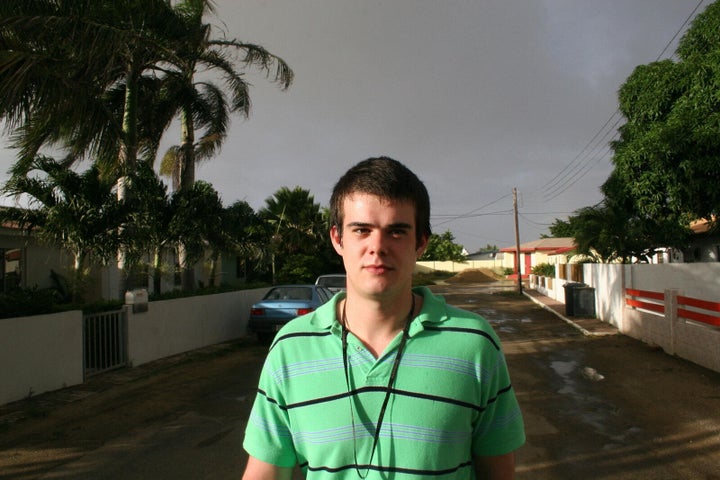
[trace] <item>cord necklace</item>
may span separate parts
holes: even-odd
[[[353,452],[356,472],[361,479],[365,479],[370,470],[376,449],[387,405],[395,382],[400,361],[406,344],[409,337],[409,328],[413,315],[415,307],[415,295],[412,293],[412,303],[403,329],[402,336],[394,361],[386,390],[385,397],[382,404],[374,434],[373,443],[370,457],[364,475],[360,472],[360,468],[357,457],[357,440],[353,404],[353,396],[351,393],[349,375],[347,347],[348,349],[347,336],[349,331],[347,327],[346,306],[347,300],[344,302],[342,312],[342,337],[343,363],[349,402],[350,402],[350,409],[353,437]]]

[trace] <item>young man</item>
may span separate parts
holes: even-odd
[[[395,160],[382,157],[368,159],[352,167],[337,183],[331,196],[331,242],[343,260],[347,276],[347,289],[314,312],[289,323],[275,337],[261,375],[258,394],[247,427],[244,446],[250,457],[243,479],[251,480],[289,478],[293,467],[298,465],[309,479],[421,479],[512,479],[515,471],[513,453],[525,440],[521,414],[513,391],[498,338],[485,320],[473,313],[446,305],[426,288],[412,288],[412,274],[416,260],[425,250],[430,234],[428,191],[414,173]]]

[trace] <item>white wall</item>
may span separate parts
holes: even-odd
[[[675,306],[677,294],[711,302],[720,302],[720,262],[702,263],[640,264],[623,265],[617,264],[583,264],[583,282],[595,288],[596,313],[599,319],[616,326],[621,333],[661,347],[669,354],[676,355],[713,370],[720,371],[720,328],[678,318]],[[653,313],[626,306],[624,291],[628,289],[663,293],[665,297],[665,313]],[[555,278],[550,289],[537,276],[530,276],[530,286],[541,293],[564,303],[564,285],[567,281]]]
[[[74,311],[57,314],[5,319],[0,319],[0,405],[33,395],[83,383],[83,323],[82,312]],[[128,359],[135,366],[158,359],[245,336],[251,305],[261,299],[268,288],[262,288],[155,302],[150,302],[148,312],[132,313],[129,307],[125,307],[128,311]]]
[[[596,313],[599,318],[619,328],[622,327],[623,312],[624,304],[623,275],[623,265],[619,264],[583,264],[583,271],[584,283],[588,284],[596,289]]]
[[[469,269],[477,269],[484,268],[491,269],[503,267],[502,259],[487,260],[471,260],[464,262],[440,261],[418,261],[415,266],[414,273],[425,273],[435,271],[443,271],[457,273]]]
[[[151,302],[147,312],[128,314],[128,358],[133,367],[158,359],[244,336],[246,332],[250,308],[252,304],[260,300],[268,289],[257,289],[161,301]]]
[[[676,289],[684,291],[684,295],[720,303],[720,262],[707,262],[705,263],[686,263],[656,264],[652,265],[644,264],[625,265],[625,287],[630,288],[662,292],[667,289]]]
[[[18,318],[0,319],[0,405],[41,393],[83,383],[83,352],[82,311],[73,311],[56,314]]]

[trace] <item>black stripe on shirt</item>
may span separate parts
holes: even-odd
[[[426,331],[446,331],[468,333],[479,335],[484,337],[492,343],[496,350],[500,351],[500,347],[498,344],[490,334],[484,331],[471,328],[459,327],[428,326],[424,326]]]
[[[281,336],[276,338],[274,343],[271,345],[270,350],[271,350],[280,342],[291,338],[304,337],[321,337],[331,335],[331,333],[328,329],[328,331],[316,332],[298,332],[285,334]]]
[[[350,392],[344,392],[334,395],[316,398],[283,406],[271,397],[269,397],[265,391],[258,389],[258,393],[265,397],[268,401],[277,405],[281,409],[285,411],[333,401],[367,392],[387,392],[387,387],[381,386],[371,386],[355,389]],[[481,413],[486,410],[488,406],[496,401],[500,395],[509,392],[512,388],[512,384],[500,389],[494,397],[490,398],[485,406],[481,406],[451,398],[403,390],[392,389],[392,393],[395,395],[417,398],[451,404],[458,406],[475,410]]]
[[[419,476],[440,476],[454,473],[461,469],[472,466],[472,461],[466,461],[454,467],[440,470],[415,469],[392,466],[362,465],[352,464],[336,467],[320,466],[314,467],[307,464],[307,463],[299,465],[302,468],[307,468],[308,471],[324,471],[330,473],[337,473],[351,469],[357,469],[361,471],[370,470],[392,473],[398,473]]]

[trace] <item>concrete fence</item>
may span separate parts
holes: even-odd
[[[620,332],[649,344],[658,345],[669,354],[676,355],[720,373],[720,263],[689,263],[685,264],[647,264],[631,265],[609,264],[586,264],[582,266],[582,278],[576,278],[568,272],[556,272],[555,278],[530,276],[530,287],[545,295],[565,303],[565,284],[571,281],[580,281],[595,289],[595,310],[599,319],[617,327]]]
[[[146,312],[133,313],[131,308],[127,307],[127,352],[130,365],[137,366],[151,361],[245,336],[251,305],[261,299],[267,288],[152,302]],[[80,310],[56,314],[4,319],[0,319],[0,405],[41,393],[83,383],[83,316]]]
[[[7,319],[0,319],[0,404],[6,403],[48,391],[62,388],[83,382],[83,345],[82,312],[72,311],[57,314]]]

